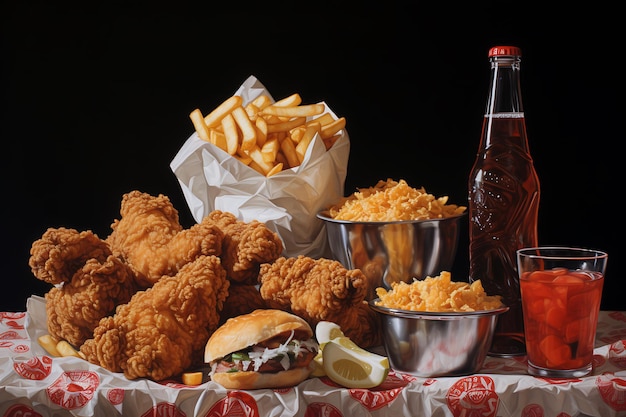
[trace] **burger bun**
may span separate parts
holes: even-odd
[[[312,327],[302,318],[289,312],[276,309],[257,309],[250,313],[230,318],[211,335],[205,347],[205,362],[210,363],[218,361],[230,354],[258,344],[280,335],[287,339],[293,331],[293,339],[304,341],[311,339],[313,335]],[[312,371],[309,366],[300,367],[274,372],[241,371],[233,372],[214,372],[211,376],[212,381],[216,382],[228,389],[247,389],[282,388],[295,386],[309,377]]]
[[[250,313],[230,318],[211,335],[205,347],[204,362],[209,363],[230,354],[267,340],[280,334],[294,332],[294,339],[301,340],[307,340],[313,337],[312,327],[302,318],[289,312],[276,309],[257,309]]]
[[[213,374],[212,381],[216,382],[227,389],[244,389],[283,388],[296,386],[301,382],[307,379],[311,373],[311,369],[301,367],[273,373],[262,373],[253,371],[235,372],[225,372]]]

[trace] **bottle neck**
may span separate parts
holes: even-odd
[[[520,80],[520,57],[514,56],[496,56],[490,58],[491,67],[490,84],[490,89],[485,113],[485,117],[523,117],[523,111]]]

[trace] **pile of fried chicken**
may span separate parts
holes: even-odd
[[[290,258],[282,256],[283,244],[279,236],[259,221],[243,222],[231,213],[216,210],[186,230],[180,223],[178,213],[166,195],[155,196],[135,190],[123,195],[119,219],[113,220],[111,234],[103,240],[93,232],[61,227],[48,229],[31,247],[29,264],[35,277],[53,285],[45,295],[48,332],[57,339],[69,341],[90,362],[113,372],[123,372],[128,379],[147,378],[158,381],[178,376],[185,371],[203,364],[204,348],[211,334],[229,318],[248,313],[258,308],[278,308],[301,316],[313,327],[320,321],[335,321],[347,336],[363,347],[380,346],[381,337],[378,319],[365,300],[368,290],[368,278],[359,270],[348,270],[337,261],[299,256]]]

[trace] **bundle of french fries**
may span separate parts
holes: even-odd
[[[321,137],[328,151],[340,136],[339,132],[345,128],[346,121],[344,117],[336,119],[329,113],[325,111],[325,105],[321,103],[313,104],[302,104],[302,99],[299,94],[295,93],[273,103],[269,96],[262,94],[244,106],[242,96],[234,95],[223,102],[208,114],[204,116],[200,109],[193,110],[189,116],[199,137],[204,140],[211,143],[267,177],[286,169],[301,165],[308,148],[316,133]]]
[[[38,337],[38,342],[47,352],[53,356],[58,357],[63,357],[72,356],[80,358],[85,359],[84,355],[80,351],[73,347],[70,343],[65,340],[59,340],[49,334],[45,334]]]

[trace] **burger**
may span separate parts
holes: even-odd
[[[250,313],[230,318],[213,333],[206,344],[204,361],[211,366],[210,375],[211,379],[228,389],[251,389],[292,387],[308,378],[313,368],[309,366],[319,350],[319,345],[313,338],[313,331],[309,324],[299,316],[278,309],[258,309]]]

